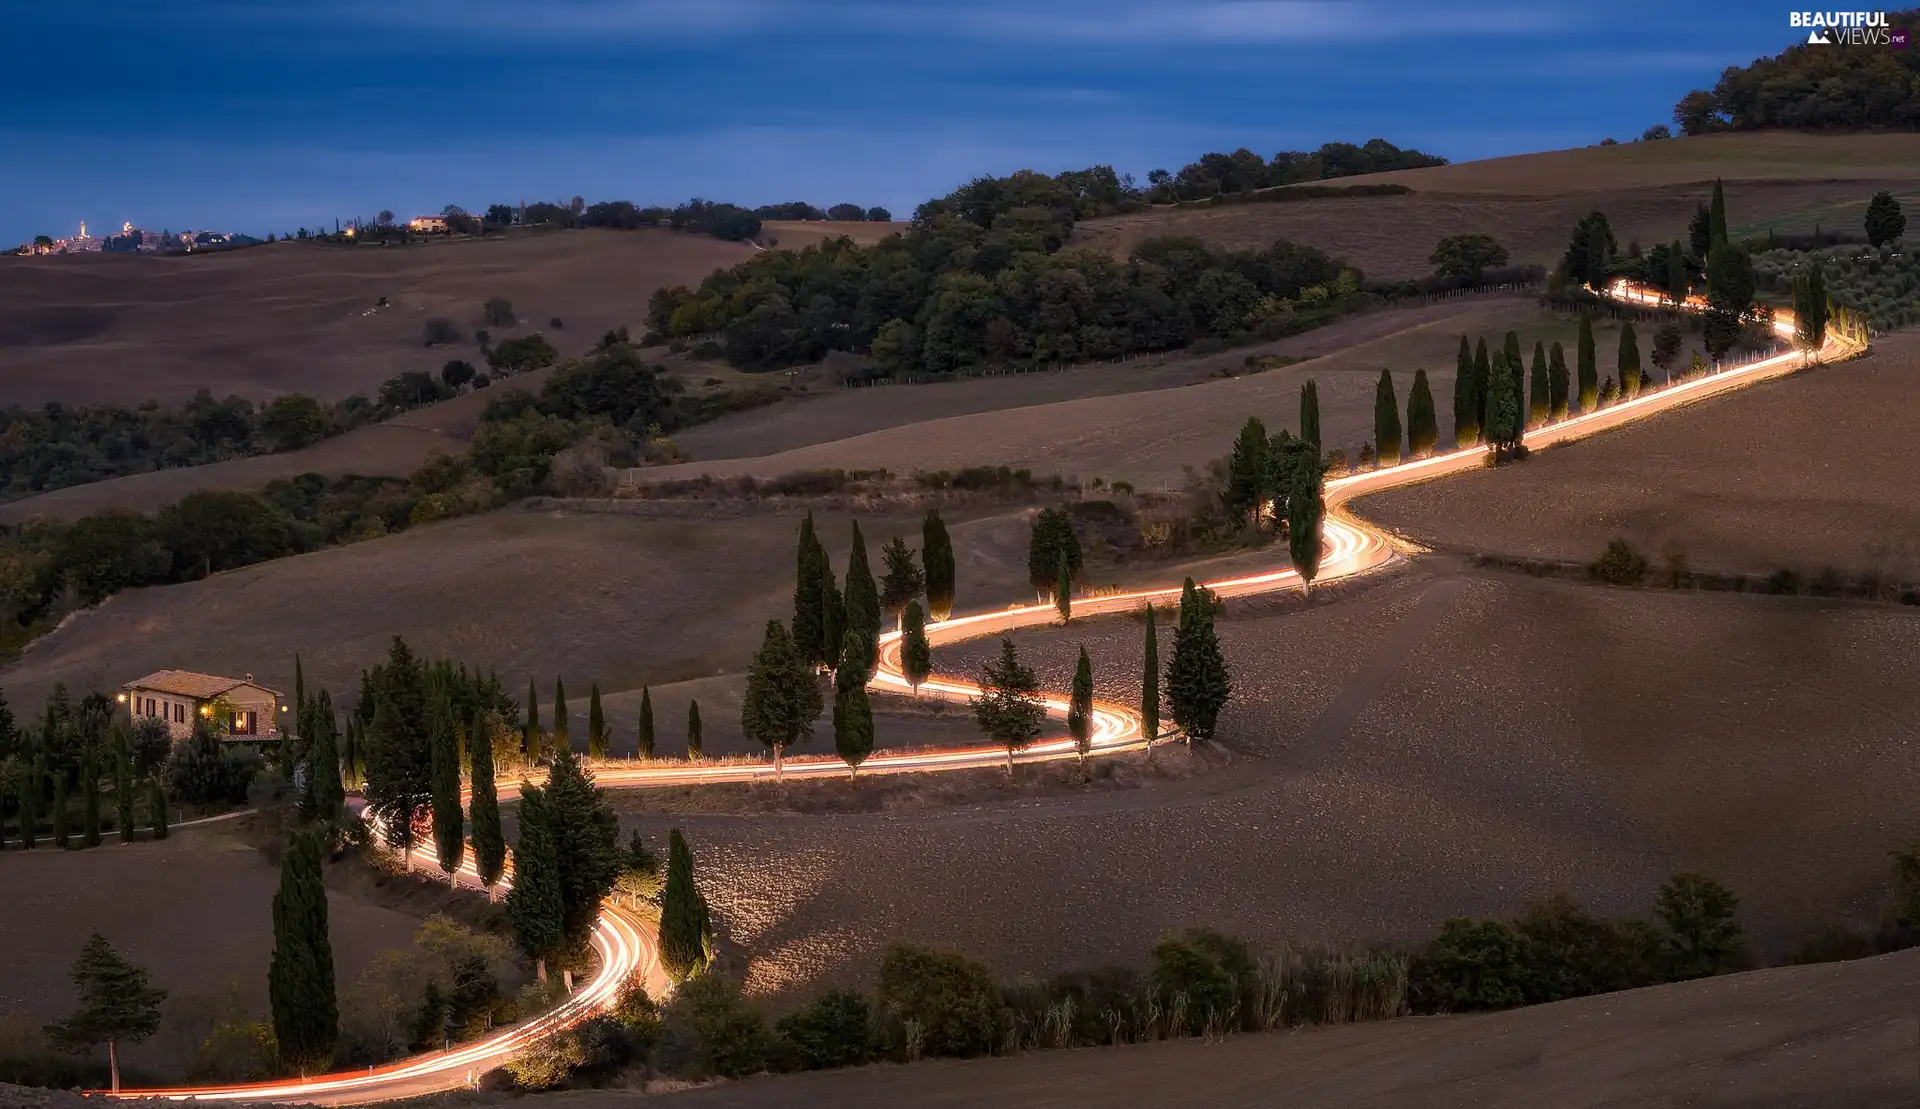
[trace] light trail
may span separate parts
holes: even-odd
[[[600,962],[596,974],[550,1012],[475,1042],[359,1072],[241,1085],[120,1091],[123,1098],[350,1105],[390,1100],[458,1088],[505,1063],[516,1053],[605,1009],[635,970],[646,972],[650,995],[661,997],[667,986],[650,923],[609,901],[592,941]],[[1491,448],[1477,445],[1327,481],[1323,551],[1317,582],[1348,578],[1384,566],[1400,556],[1393,540],[1383,531],[1343,510],[1355,498],[1485,466]],[[1666,387],[1526,432],[1523,442],[1531,449],[1569,442],[1680,406],[1791,373],[1808,362],[1808,354],[1790,351]],[[773,780],[777,770],[769,761],[595,765],[594,776],[603,788],[643,788]],[[1003,767],[1010,757],[1001,746],[966,746],[878,752],[860,764],[859,773],[871,775]],[[935,646],[1051,623],[1058,615],[1054,605],[1033,603],[928,624],[928,639]],[[1147,738],[1137,710],[1096,700],[1089,753],[1102,756],[1134,751],[1177,738],[1172,732]],[[1177,585],[1072,600],[1075,616],[1119,613],[1179,598]],[[1299,587],[1299,574],[1290,567],[1204,584],[1223,599]],[[882,635],[879,664],[869,688],[897,694],[914,694],[901,669],[901,634]],[[854,769],[836,756],[789,756],[783,760],[783,776],[808,779],[851,774]],[[1013,753],[1012,763],[1050,763],[1080,757],[1072,737],[1058,734]],[[917,694],[957,702],[980,694],[980,686],[960,678],[932,675]],[[1861,352],[1865,345],[1830,330],[1815,361],[1837,361]],[[1608,295],[1630,303],[1665,304],[1661,294],[1622,281]],[[470,849],[456,879],[464,886],[480,888]],[[1042,697],[1049,716],[1065,718],[1069,701],[1052,692]],[[1791,313],[1775,312],[1774,331],[1791,339],[1795,327]],[[429,849],[412,852],[431,871],[439,866]],[[519,796],[517,782],[500,786],[501,800]],[[1684,307],[1700,311],[1705,301],[1692,296]]]

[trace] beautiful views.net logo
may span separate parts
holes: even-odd
[[[1807,43],[1811,45],[1882,45],[1905,48],[1907,40],[1906,30],[1890,28],[1887,12],[1849,11],[1827,12],[1797,12],[1790,12],[1790,26],[1808,30]]]

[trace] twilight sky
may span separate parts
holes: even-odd
[[[573,196],[672,204],[696,195],[751,205],[788,200],[887,206],[899,215],[977,174],[1107,164],[1137,175],[1245,144],[1260,154],[1377,137],[1458,160],[1588,144],[1664,122],[1682,93],[1793,41],[1786,7],[1739,2],[1291,0],[939,0],[303,0],[61,0],[6,4],[6,55],[0,73],[0,245],[76,227],[227,228],[261,234],[390,209],[403,216],[443,207]]]

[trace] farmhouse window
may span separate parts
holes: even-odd
[[[232,714],[232,722],[231,733],[238,735],[254,735],[256,713],[249,711],[237,711]]]

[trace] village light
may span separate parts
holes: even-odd
[[[116,693],[116,700],[118,703],[125,704],[128,698],[125,692]]]
[[[200,713],[202,716],[209,717],[211,716],[211,705],[203,705],[200,709]]]

